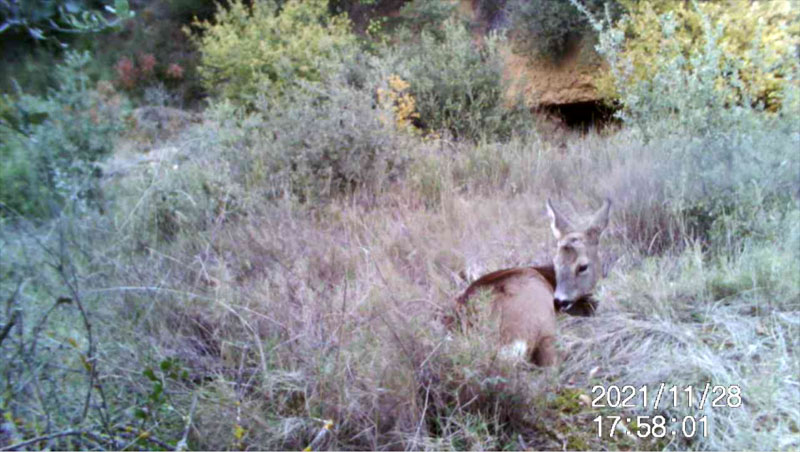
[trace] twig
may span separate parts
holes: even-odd
[[[171,450],[175,447],[167,443],[154,436],[150,431],[145,430],[138,434],[136,434],[132,440],[124,446],[115,444],[114,445],[113,449],[120,450],[126,450],[130,447],[140,442],[150,442],[157,445],[165,450]]]
[[[12,307],[19,293],[23,283],[23,279],[20,279],[14,291],[11,295],[6,302],[6,311],[8,318],[8,323],[4,326],[0,332],[0,346],[8,335],[16,322],[17,318],[21,313],[17,310],[12,311]]]
[[[1,332],[0,330],[0,346],[8,335],[15,324],[18,316],[20,312],[15,310],[12,313],[8,321],[5,326],[4,325]]]
[[[175,447],[175,451],[183,451],[188,449],[187,440],[188,442],[188,436],[192,422],[193,417],[197,402],[198,397],[196,392],[195,392],[187,419],[182,437]]]
[[[518,443],[520,447],[519,450],[528,450],[528,447],[523,438],[521,434],[518,434]]]
[[[68,430],[60,432],[37,437],[1,448],[0,451],[9,451],[21,448],[25,448],[30,445],[43,441],[49,441],[58,438],[68,436],[78,436],[89,435],[89,432],[81,430]]]
[[[269,374],[268,363],[259,334],[233,307],[220,300],[213,300],[218,304],[223,307],[236,317],[247,330],[252,334],[254,343],[257,347],[261,361],[263,371],[265,376]]]
[[[34,327],[32,331],[32,339],[29,351],[30,356],[35,356],[36,353],[41,330],[43,329],[46,323],[49,316],[62,302],[61,300],[56,300],[52,306],[47,310]]]
[[[425,396],[424,405],[416,431],[414,437],[414,446],[419,447],[417,442],[421,431],[422,426],[425,421],[425,418],[427,413],[429,400],[430,390],[430,384],[425,385],[426,392]]]
[[[150,434],[146,437],[142,438],[141,439],[145,441],[150,442],[157,445],[163,449],[168,450],[173,449],[173,446],[172,446],[164,441]]]
[[[320,447],[325,439],[331,432],[334,425],[334,421],[329,419],[324,421],[324,425],[311,442],[303,451],[308,452],[312,451]]]
[[[88,376],[87,393],[85,399],[81,417],[81,422],[87,417],[94,385],[98,384],[95,357],[96,346],[92,330],[92,325],[89,319],[88,313],[83,305],[77,284],[77,275],[75,274],[74,267],[71,262],[67,262],[67,253],[65,249],[65,241],[63,228],[59,228],[59,244],[60,252],[58,256],[59,262],[57,268],[60,277],[65,285],[72,294],[72,299],[77,306],[82,319],[87,336],[87,349],[85,357],[85,362]],[[71,270],[70,275],[66,275],[68,263]]]
[[[337,343],[336,360],[335,358],[336,368],[338,369],[341,351],[343,344],[343,340],[345,319],[347,312],[347,277],[344,280],[344,287],[342,301],[342,307],[340,316],[339,323],[337,330],[334,334],[338,335]]]
[[[191,292],[155,286],[121,286],[115,287],[93,289],[89,289],[83,292],[89,294],[111,292],[120,291],[118,292],[131,291],[143,291],[162,292],[182,295],[193,299],[197,298],[211,301],[215,300],[214,298]]]

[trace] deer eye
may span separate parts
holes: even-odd
[[[578,266],[577,270],[577,274],[579,274],[583,273],[588,270],[588,264],[582,264]]]

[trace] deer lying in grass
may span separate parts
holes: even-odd
[[[603,205],[593,216],[588,226],[583,229],[576,229],[571,222],[555,209],[548,198],[546,207],[551,220],[551,228],[558,242],[558,248],[552,265],[514,268],[497,271],[483,276],[471,284],[457,299],[457,306],[463,313],[471,296],[481,288],[490,288],[493,294],[492,313],[499,316],[500,338],[504,346],[501,354],[523,356],[540,366],[547,366],[555,364],[557,357],[555,346],[555,314],[557,310],[577,315],[591,315],[598,304],[591,296],[595,286],[601,275],[601,265],[597,250],[600,235],[607,226],[611,202],[607,199]]]

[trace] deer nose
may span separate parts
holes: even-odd
[[[565,306],[569,304],[570,303],[566,300],[559,298],[554,298],[554,302],[556,309],[556,310],[560,310],[564,308]]]

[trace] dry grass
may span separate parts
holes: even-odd
[[[118,429],[143,430],[167,445],[179,441],[189,415],[188,444],[197,449],[302,449],[313,442],[317,449],[523,449],[690,448],[695,449],[796,448],[800,400],[798,349],[800,301],[797,199],[750,219],[751,236],[714,251],[682,230],[661,194],[663,165],[632,135],[623,130],[617,134],[576,136],[559,149],[540,139],[474,146],[423,142],[411,151],[419,155],[406,177],[381,192],[360,193],[322,205],[306,206],[287,200],[259,201],[231,183],[229,170],[213,150],[177,138],[177,150],[163,160],[132,167],[106,187],[117,203],[110,216],[85,218],[73,232],[75,247],[87,253],[70,257],[86,269],[79,288],[92,310],[99,355],[98,370]],[[601,246],[608,275],[599,287],[599,315],[589,318],[559,317],[559,349],[564,362],[549,370],[498,360],[493,319],[481,309],[477,329],[467,336],[446,331],[439,320],[454,298],[475,277],[498,268],[547,262],[555,245],[545,215],[544,198],[559,198],[567,213],[588,212],[604,194],[616,200],[611,223]],[[584,402],[593,385],[646,385],[654,392],[659,384],[700,387],[706,383],[741,386],[744,402],[741,408],[707,408],[709,437],[634,440],[624,437],[598,438],[594,418],[600,414],[685,416],[697,411],[669,406],[656,413],[642,407],[626,411],[593,409]],[[2,409],[35,420],[52,410],[34,399],[19,395]],[[4,233],[4,255],[38,247],[19,231]],[[19,425],[17,440],[41,434],[42,427]],[[46,327],[82,338],[81,329],[57,322]],[[42,232],[45,243],[60,244],[57,234]],[[91,443],[54,443],[51,447],[90,447]],[[171,375],[167,360],[188,372]],[[133,447],[159,447],[133,437]],[[104,409],[94,406],[86,422],[93,421]],[[330,434],[322,431],[326,419],[334,421]],[[151,397],[160,383],[165,397]],[[136,418],[135,410],[146,410],[148,418]],[[16,262],[43,258],[19,255]]]

